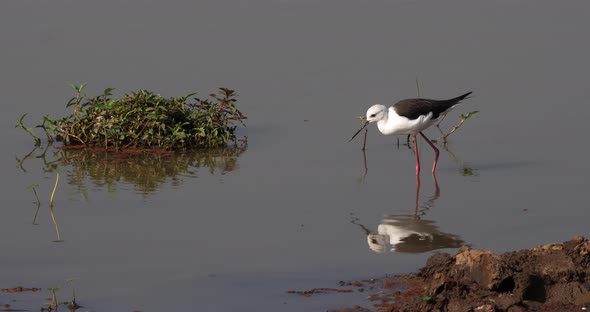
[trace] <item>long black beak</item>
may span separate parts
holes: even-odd
[[[370,122],[368,121],[366,121],[362,127],[355,133],[349,141],[349,142],[353,140]]]

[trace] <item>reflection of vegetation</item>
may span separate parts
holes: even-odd
[[[465,176],[478,176],[478,173],[476,169],[471,168],[467,167],[464,167],[462,171],[462,175]]]
[[[77,186],[80,192],[85,196],[87,187],[87,181],[90,180],[96,186],[105,187],[110,191],[115,190],[118,183],[123,182],[133,184],[141,193],[151,193],[157,191],[160,185],[168,181],[177,185],[181,183],[180,175],[196,175],[199,168],[207,168],[210,174],[220,173],[220,175],[238,169],[238,158],[247,148],[247,142],[239,140],[235,146],[217,149],[197,150],[178,152],[151,149],[143,150],[127,150],[123,152],[118,152],[110,150],[85,148],[79,149],[61,149],[55,148],[48,154],[52,155],[52,159],[48,159],[46,148],[37,158],[43,160],[43,167],[46,172],[52,172],[63,166],[73,166],[66,177],[68,184]],[[22,159],[17,158],[18,165],[24,170],[24,161],[32,157],[28,156]],[[32,155],[36,150],[27,155]]]
[[[448,146],[445,145],[443,148],[460,167],[459,170],[463,177],[475,177],[479,176],[478,170],[475,168],[471,167],[465,162],[458,157],[450,150]]]
[[[237,157],[244,152],[246,146],[230,148],[176,153],[167,152],[155,153],[141,153],[137,154],[127,153],[114,153],[101,150],[66,150],[63,154],[62,163],[74,165],[68,180],[69,183],[82,188],[87,177],[94,181],[95,185],[106,186],[109,190],[113,190],[118,182],[123,181],[133,184],[143,193],[150,193],[156,191],[167,179],[171,179],[173,184],[179,183],[178,176],[189,174],[193,174],[192,169],[206,167],[212,175],[216,172],[223,174],[237,169]]]
[[[32,184],[28,186],[27,189],[31,189],[33,191],[36,201],[35,199],[35,203],[37,206],[36,210],[32,224],[37,225],[36,221],[39,210],[41,206],[41,203],[37,192],[36,189],[39,185],[37,184]]]
[[[54,208],[53,210],[54,204],[54,198],[56,190],[58,185],[59,179],[59,173],[57,173],[56,179],[53,190],[51,194],[50,201],[50,213],[53,223],[54,223],[57,235],[57,240],[54,242],[62,242],[60,235],[59,227],[54,214]]]

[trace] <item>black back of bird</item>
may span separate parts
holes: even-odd
[[[446,100],[436,100],[419,98],[402,100],[393,105],[395,112],[400,116],[402,116],[412,120],[416,119],[423,115],[425,116],[432,112],[433,114],[432,119],[437,119],[442,114],[454,106],[458,104],[472,93],[471,91],[460,96]]]

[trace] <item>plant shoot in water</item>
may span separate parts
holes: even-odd
[[[54,223],[57,235],[57,240],[53,242],[63,242],[60,237],[60,233],[58,224],[55,217],[53,208],[54,206],[54,196],[58,185],[59,179],[59,173],[57,173],[55,182],[53,190],[51,194],[50,201],[50,214]]]
[[[52,301],[48,305],[47,311],[58,311],[59,302],[58,304],[56,293],[59,289],[59,287],[49,287],[48,290],[52,292]],[[42,311],[44,310],[42,309],[41,309]]]
[[[442,135],[439,139],[443,138],[442,139],[445,144],[448,136],[449,136],[459,129],[467,119],[478,113],[480,111],[473,111],[466,114],[460,114],[460,120],[458,124],[457,124],[447,133],[446,134],[441,131]]]
[[[33,129],[24,125],[23,121],[27,114],[26,113],[21,116],[21,117],[17,122],[17,123],[14,128],[18,128],[22,129],[32,136],[35,141],[35,146],[39,146],[41,144],[41,140],[40,139],[35,133]]]

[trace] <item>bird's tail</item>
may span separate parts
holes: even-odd
[[[473,94],[471,93],[473,92],[468,92],[455,98],[448,100],[451,102],[459,103],[461,101],[465,99],[470,98],[469,95]]]
[[[473,93],[472,92],[468,92],[464,94],[454,98],[446,100],[438,101],[438,104],[442,110],[441,109],[441,113],[443,113],[448,111],[457,105],[463,100],[469,98],[469,95]]]

